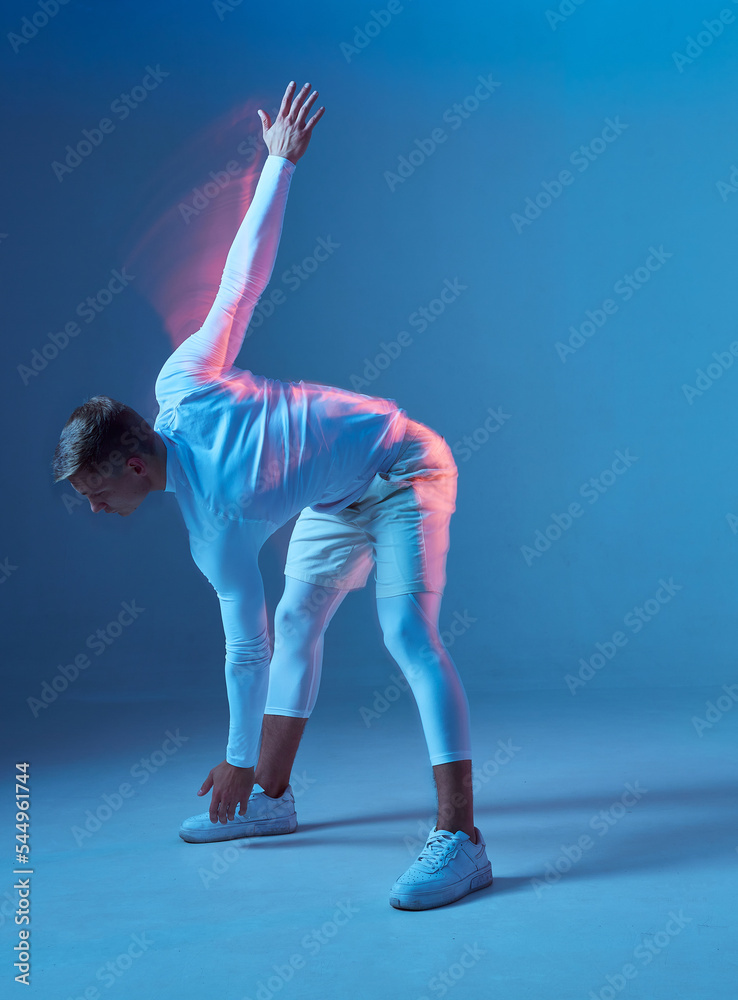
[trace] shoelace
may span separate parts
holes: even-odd
[[[422,867],[431,874],[457,855],[459,844],[448,832],[437,831],[431,833],[426,844],[415,862],[420,862]]]

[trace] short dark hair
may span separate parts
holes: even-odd
[[[127,458],[133,456],[153,456],[155,452],[155,432],[148,422],[130,407],[105,395],[96,395],[74,410],[64,426],[52,460],[52,475],[55,483],[80,474],[97,474],[104,478],[115,477],[121,473]]]

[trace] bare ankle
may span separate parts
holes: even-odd
[[[266,795],[271,798],[280,798],[284,793],[288,786],[288,782],[279,782],[272,780],[268,780],[260,781],[256,779]]]
[[[460,832],[466,833],[469,837],[472,843],[476,844],[477,842],[476,832],[474,827],[462,826],[453,823],[444,825],[439,819],[436,824],[436,829],[440,830],[443,829],[453,834]]]

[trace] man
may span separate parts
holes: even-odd
[[[179,834],[184,840],[198,843],[295,831],[297,824],[290,776],[299,741],[318,694],[325,628],[347,592],[364,586],[372,563],[376,561],[377,607],[385,645],[405,673],[419,709],[438,791],[438,820],[417,860],[392,888],[389,902],[400,909],[426,909],[448,903],[493,881],[484,841],[473,820],[468,700],[458,674],[440,638],[438,618],[445,577],[449,519],[455,508],[457,470],[446,441],[388,400],[312,383],[291,383],[265,378],[234,366],[248,323],[274,269],[291,177],[325,108],[307,117],[318,95],[306,83],[296,96],[294,81],[287,86],[276,120],[259,110],[268,154],[250,206],[229,251],[217,297],[201,329],[181,343],[164,365],[155,384],[160,410],[153,429],[135,411],[106,396],[93,397],[71,414],[53,457],[54,481],[65,479],[98,510],[128,516],[153,489],[174,492],[188,528],[192,557],[218,594],[226,642],[226,683],[231,719],[225,760],[212,769],[198,794],[212,793],[209,812],[185,820]],[[275,644],[271,651],[258,554],[266,539],[299,511],[285,565],[285,589],[275,614]]]

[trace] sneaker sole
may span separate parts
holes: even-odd
[[[493,878],[490,863],[486,868],[469,877],[469,879],[455,885],[426,893],[421,896],[413,895],[411,891],[406,893],[394,893],[390,895],[390,905],[398,909],[415,911],[433,908],[453,902],[474,891],[480,890],[493,884]]]
[[[189,843],[209,843],[254,837],[287,834],[295,832],[298,826],[295,814],[278,820],[256,821],[246,824],[239,824],[237,829],[233,828],[231,824],[213,824],[212,829],[198,830],[180,829],[179,834],[180,838]]]

